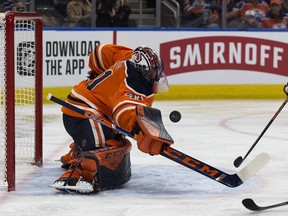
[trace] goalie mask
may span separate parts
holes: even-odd
[[[169,90],[169,88],[167,80],[164,71],[164,66],[162,61],[158,55],[155,51],[148,47],[142,46],[140,46],[135,49],[132,55],[131,61],[134,65],[137,71],[142,74],[142,75],[146,80],[153,88],[154,93],[159,92],[159,84],[161,84],[161,86],[166,86],[161,88],[161,92]]]

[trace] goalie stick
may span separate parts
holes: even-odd
[[[286,205],[288,205],[288,201],[283,202],[276,204],[265,206],[259,206],[255,203],[253,199],[249,198],[245,198],[247,199],[242,200],[242,204],[248,209],[252,211],[261,211],[274,208],[279,207]]]
[[[242,184],[252,176],[256,174],[270,159],[269,155],[266,153],[262,153],[258,155],[255,159],[238,172],[234,174],[228,174],[223,171],[194,158],[166,145],[165,146],[160,154],[165,157],[184,166],[197,172],[211,179],[228,187],[236,187]],[[51,94],[47,94],[47,99],[72,110],[84,116],[100,123],[121,133],[134,139],[137,139],[137,135],[123,129],[109,121],[102,116],[97,116],[94,114],[89,113],[82,109],[58,98]]]

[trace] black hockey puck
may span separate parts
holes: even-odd
[[[286,84],[283,89],[285,94],[288,95],[288,84]]]
[[[169,116],[171,121],[175,123],[181,120],[181,115],[179,111],[172,111]]]

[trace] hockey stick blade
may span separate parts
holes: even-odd
[[[237,187],[247,181],[250,177],[254,175],[268,162],[270,158],[267,153],[262,153],[258,155],[255,159],[238,172],[234,174],[228,174],[220,170],[194,158],[183,153],[175,149],[168,147],[166,147],[161,154],[161,155],[174,161],[207,177],[215,181],[224,185],[232,188]]]
[[[160,154],[165,157],[171,160],[189,168],[209,178],[226,186],[231,187],[236,187],[240,185],[249,178],[257,173],[269,160],[269,155],[266,153],[262,153],[257,156],[254,160],[247,165],[239,172],[231,175],[226,173],[203,162],[181,152],[175,149],[169,147],[169,145],[165,145],[165,146]],[[56,97],[51,94],[47,95],[47,99],[59,104],[87,117],[92,119],[125,135],[135,139],[135,134],[125,130],[119,127],[108,120],[101,116],[90,115],[84,110],[80,108],[66,102]]]
[[[264,153],[261,153],[252,161],[241,170],[238,172],[236,173],[243,182],[247,181],[250,177],[257,173],[264,165],[266,165],[270,159],[270,156],[266,153],[262,152]]]
[[[274,208],[279,207],[286,205],[288,205],[288,201],[282,202],[277,204],[266,206],[259,206],[255,203],[253,199],[249,198],[245,198],[247,199],[242,200],[242,204],[249,210],[254,211],[261,211]]]

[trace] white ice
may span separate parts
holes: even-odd
[[[68,146],[71,141],[62,124],[60,108],[58,105],[44,105],[44,166],[40,168],[32,166],[17,166],[16,174],[17,182],[15,192],[0,191],[0,216],[54,216],[73,215],[126,216],[180,216],[184,215],[205,216],[241,216],[245,215],[282,216],[288,216],[288,205],[258,213],[254,213],[244,208],[241,202],[244,198],[252,198],[260,205],[269,205],[288,200],[288,187],[287,183],[288,171],[288,142],[288,108],[285,107],[269,128],[240,168],[234,168],[233,161],[239,156],[244,156],[283,102],[279,100],[269,101],[265,100],[253,101],[208,101],[156,101],[153,106],[162,110],[163,121],[167,130],[176,142],[172,147],[231,174],[236,172],[262,152],[267,152],[271,158],[267,165],[245,183],[236,188],[229,188],[161,156],[150,156],[139,151],[134,140],[131,153],[132,171],[132,179],[126,184],[118,189],[103,191],[99,193],[87,195],[67,194],[48,187],[55,180],[64,172],[57,161],[61,155],[68,151]],[[172,123],[169,119],[169,113],[174,110],[178,110],[182,115],[182,119],[177,123]]]

